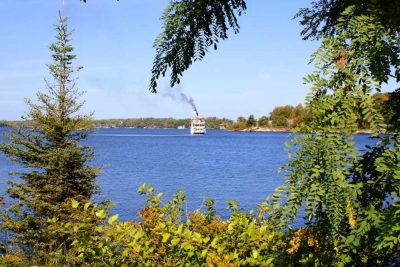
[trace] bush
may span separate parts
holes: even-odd
[[[177,192],[173,199],[164,204],[160,203],[162,194],[156,194],[152,187],[144,185],[138,191],[148,196],[146,204],[138,214],[142,222],[134,221],[124,222],[118,221],[118,215],[108,216],[106,208],[87,203],[83,205],[74,200],[66,202],[63,208],[68,210],[71,215],[69,222],[64,222],[54,218],[49,220],[51,233],[55,235],[65,235],[65,241],[54,246],[52,251],[47,252],[47,257],[38,250],[34,255],[40,255],[40,263],[49,266],[53,265],[128,266],[236,266],[242,265],[251,266],[267,266],[284,262],[287,247],[284,234],[273,230],[268,221],[244,212],[240,212],[236,203],[230,201],[229,206],[232,215],[226,222],[216,215],[211,200],[206,201],[207,210],[204,212],[197,210],[189,213],[184,217],[182,206],[185,202],[185,197],[181,191]]]

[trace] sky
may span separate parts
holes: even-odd
[[[77,55],[76,65],[85,67],[79,73],[78,88],[86,92],[82,99],[86,101],[82,113],[94,112],[94,119],[117,118],[169,117],[184,118],[193,117],[191,106],[169,97],[170,91],[174,93],[181,91],[193,98],[202,117],[224,117],[232,119],[253,114],[257,117],[269,114],[275,106],[303,103],[308,90],[308,85],[304,85],[302,78],[312,71],[312,66],[308,64],[310,56],[318,47],[318,42],[306,41],[302,40],[300,35],[301,27],[298,21],[291,19],[299,8],[309,6],[309,0],[283,1],[247,0],[248,10],[238,19],[241,28],[238,36],[230,32],[229,39],[221,42],[217,51],[212,50],[202,61],[194,63],[181,80],[181,84],[175,88],[169,88],[168,79],[162,79],[159,83],[159,93],[153,95],[148,89],[152,64],[155,52],[152,46],[154,40],[161,30],[160,16],[169,1],[165,0],[88,0],[86,4],[76,0],[65,0],[65,13],[69,18],[69,28],[74,30],[72,44]],[[29,98],[35,102],[37,91],[45,91],[44,78],[49,77],[46,65],[51,63],[51,54],[48,48],[55,39],[54,25],[57,21],[62,0],[0,0],[0,120],[17,120],[29,110],[23,99]]]

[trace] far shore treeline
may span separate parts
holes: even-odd
[[[142,128],[176,128],[184,126],[185,128],[189,128],[192,119],[188,118],[186,119],[164,118],[130,118],[126,119],[111,119],[95,120],[94,124],[96,128],[117,128],[121,127]],[[232,124],[233,122],[232,120],[225,118],[207,117],[209,118],[205,118],[206,122],[207,128],[214,129],[218,129]]]
[[[280,129],[291,130],[302,122],[307,123],[310,112],[305,109],[301,103],[295,106],[290,105],[278,106],[273,109],[269,116],[263,115],[257,119],[254,115],[250,115],[247,119],[243,116],[238,117],[235,121],[227,118],[209,117],[205,118],[207,129],[223,129],[237,131],[243,130],[266,129]],[[190,128],[191,118],[178,119],[170,117],[168,118],[155,118],[150,117],[146,118],[102,119],[93,120],[94,128],[176,128],[181,127]],[[377,108],[383,110],[385,123],[390,126],[397,123],[397,118],[400,116],[395,111],[398,97],[393,96],[395,93],[376,93],[373,97],[376,103]],[[0,121],[0,127],[5,127],[9,125],[25,123],[22,121]],[[361,130],[368,130],[370,125],[360,121],[357,127]]]

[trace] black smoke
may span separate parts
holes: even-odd
[[[186,103],[190,104],[192,108],[196,115],[197,117],[198,115],[198,111],[196,106],[194,102],[194,99],[192,97],[188,97],[188,96],[181,92],[180,93],[180,97],[181,101]]]
[[[196,115],[197,117],[198,115],[198,111],[193,98],[191,97],[189,97],[181,91],[180,87],[176,87],[178,88],[169,88],[165,90],[163,95],[171,98],[176,101],[189,104],[192,108]]]

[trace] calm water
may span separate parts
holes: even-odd
[[[289,133],[261,133],[229,132],[218,130],[209,130],[205,136],[190,136],[188,130],[166,129],[99,129],[89,138],[88,143],[95,148],[96,156],[92,164],[96,166],[103,165],[103,172],[97,180],[102,192],[95,199],[108,199],[114,202],[115,206],[113,212],[120,214],[120,218],[124,220],[135,218],[137,213],[143,205],[144,197],[137,194],[137,189],[141,184],[146,183],[154,186],[158,192],[164,192],[168,200],[177,189],[183,189],[188,198],[187,207],[188,211],[201,208],[203,199],[214,198],[219,215],[225,218],[229,215],[225,209],[227,200],[235,199],[244,210],[256,209],[258,203],[262,202],[279,185],[284,181],[283,174],[278,174],[278,168],[288,160],[284,147],[284,142],[289,140]],[[17,165],[8,161],[4,155],[0,154],[0,178],[10,177],[8,172],[18,169]],[[359,147],[372,143],[366,135],[356,135],[356,142]],[[2,178],[0,184],[0,195],[4,194],[6,185]],[[0,128],[1,133],[7,128]]]

